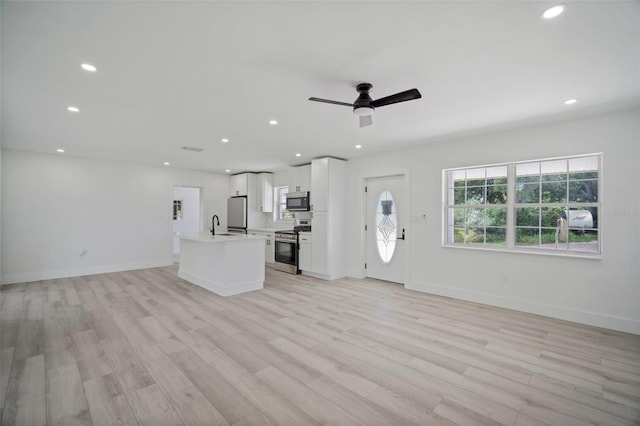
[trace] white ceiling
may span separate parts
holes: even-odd
[[[566,12],[552,21],[541,20],[541,12],[553,2],[495,1],[400,2],[396,1],[260,2],[122,2],[2,2],[2,146],[6,148],[51,153],[61,146],[70,155],[136,162],[215,171],[273,170],[324,155],[350,158],[459,134],[634,105],[640,100],[640,3],[611,1],[567,2]],[[357,118],[348,107],[309,102],[309,96],[354,102],[358,82],[373,83],[373,99],[415,87],[421,91],[423,99],[377,109],[372,127],[359,128]],[[99,67],[92,75],[79,68],[84,61]],[[181,151],[183,145],[203,147],[203,153]],[[78,105],[80,113],[67,112],[67,105]],[[569,107],[562,103],[570,97],[579,101]],[[275,127],[267,124],[273,117],[281,123]],[[219,141],[224,136],[232,141],[226,145]]]

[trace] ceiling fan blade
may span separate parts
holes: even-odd
[[[371,115],[368,115],[364,116],[359,116],[359,124],[361,128],[363,127],[370,126],[373,124]]]
[[[416,88],[397,93],[392,95],[377,99],[369,104],[375,108],[392,104],[418,99],[422,97],[419,91]]]
[[[346,106],[353,107],[353,105],[354,104],[337,101],[325,99],[318,98],[314,97],[310,97],[309,99],[310,101],[321,102],[331,104]]]

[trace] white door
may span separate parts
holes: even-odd
[[[367,247],[366,262],[366,273],[367,277],[400,283],[404,283],[405,228],[407,211],[404,190],[404,176],[392,176],[388,177],[367,179],[366,206],[366,243]]]

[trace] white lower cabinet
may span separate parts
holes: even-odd
[[[328,242],[328,233],[327,212],[313,212],[312,221],[312,242],[311,246],[312,250],[312,265],[311,272],[324,275],[328,275],[328,260],[327,256],[329,247]]]
[[[249,230],[247,234],[253,235],[257,235],[264,236],[267,238],[265,242],[265,265],[273,265],[275,262],[275,233],[266,231],[253,231]]]
[[[265,243],[265,263],[271,265],[275,264],[275,237],[274,233],[265,234],[268,238]]]
[[[300,232],[299,235],[299,269],[302,271],[312,271],[312,237],[310,232]]]

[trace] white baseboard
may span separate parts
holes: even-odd
[[[75,268],[60,270],[53,270],[29,273],[13,274],[3,275],[1,285],[20,283],[62,278],[83,276],[140,269],[168,266],[173,264],[172,258],[164,260],[157,260],[144,262],[140,262],[128,264],[110,265]]]
[[[215,293],[224,297],[231,296],[251,291],[262,289],[264,288],[264,281],[255,281],[229,285],[225,285],[195,274],[181,270],[178,270],[178,277]]]
[[[411,290],[480,303],[559,319],[605,328],[640,335],[640,321],[633,319],[575,309],[573,308],[534,302],[522,299],[506,297],[482,292],[477,292],[429,283],[412,281],[404,287]]]

